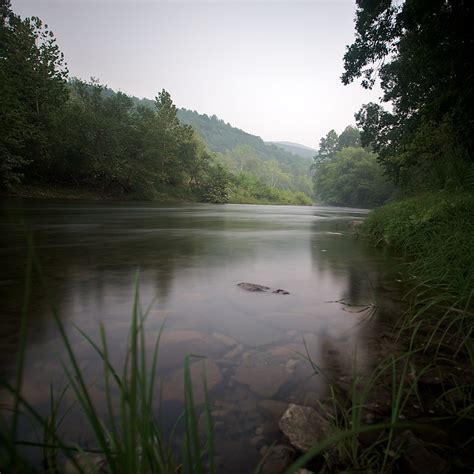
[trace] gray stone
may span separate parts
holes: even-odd
[[[329,426],[326,420],[312,408],[293,404],[290,404],[280,420],[279,424],[280,428],[290,441],[291,444],[300,451],[305,452],[317,443],[328,436],[329,432]]]
[[[248,385],[252,391],[263,397],[270,397],[276,394],[282,385],[286,382],[288,375],[284,367],[278,365],[268,366],[257,364],[243,364],[238,367],[235,373],[234,378],[237,382]]]
[[[265,292],[270,290],[270,288],[266,286],[263,285],[246,282],[242,282],[237,285],[238,286],[246,291],[255,292]]]
[[[242,282],[237,284],[239,287],[247,291],[254,292],[266,292],[271,291],[272,293],[277,294],[287,295],[291,294],[286,290],[282,289],[276,289],[272,291],[271,290],[271,288],[263,285],[246,282]]]

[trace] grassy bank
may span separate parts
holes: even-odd
[[[448,292],[461,303],[472,305],[471,297],[474,287],[474,221],[473,217],[474,201],[474,194],[465,192],[456,193],[448,192],[428,193],[394,202],[377,209],[371,213],[360,228],[360,232],[373,244],[388,246],[411,258],[410,272],[417,277],[420,281]]]
[[[7,196],[43,199],[55,199],[101,201],[105,200],[112,201],[132,201],[134,200],[167,203],[182,203],[199,202],[199,198],[189,190],[170,187],[164,188],[153,196],[149,196],[145,197],[140,195],[125,194],[109,189],[102,190],[90,188],[70,186],[48,185],[22,185],[13,188],[0,194],[0,196],[9,197]],[[312,200],[305,194],[301,192],[296,192],[276,190],[272,196],[258,197],[238,189],[231,191],[228,202],[234,204],[284,205],[312,205]]]
[[[474,196],[467,192],[453,193],[438,192],[424,194],[394,202],[373,211],[357,231],[374,245],[389,247],[407,256],[405,270],[414,282],[412,289],[406,296],[408,310],[402,312],[393,330],[393,344],[388,354],[379,361],[377,367],[368,379],[354,378],[350,387],[333,386],[334,405],[328,415],[336,435],[348,437],[334,442],[335,450],[326,452],[330,473],[342,467],[370,470],[376,472],[471,472],[474,464],[472,452],[474,417],[474,345],[473,341],[474,321],[474,222],[473,218]],[[361,432],[373,423],[389,423],[396,427],[383,430],[375,437],[365,437]]]
[[[270,190],[273,192],[268,192],[261,194],[254,192],[249,192],[245,189],[237,188],[230,193],[229,199],[229,203],[238,204],[283,205],[300,205],[309,206],[313,204],[312,199],[303,192],[295,192],[284,190]]]

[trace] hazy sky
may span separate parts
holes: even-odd
[[[349,123],[354,123],[353,115],[363,103],[377,99],[379,91],[366,91],[358,84],[343,86],[340,81],[345,46],[353,41],[354,0],[258,1],[106,0],[12,0],[13,9],[22,16],[36,15],[45,21],[53,31],[66,58],[71,75],[86,79],[94,76],[110,87],[140,97],[153,98],[162,87],[168,90],[177,106],[216,115],[235,126],[268,140],[286,140],[316,147],[320,137],[333,127],[339,132]]]

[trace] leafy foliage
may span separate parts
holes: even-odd
[[[383,101],[391,104],[391,112],[374,103],[365,104],[356,116],[358,123],[362,128],[362,144],[372,145],[385,169],[397,180],[408,187],[415,188],[422,183],[425,188],[463,186],[462,173],[458,174],[459,181],[454,182],[450,167],[445,167],[446,161],[458,161],[456,168],[469,168],[474,149],[474,96],[469,85],[474,73],[474,5],[470,2],[455,0],[415,0],[374,2],[370,0],[359,0],[356,19],[356,40],[348,48],[344,57],[345,71],[341,80],[347,84],[360,77],[365,88],[372,88],[378,76],[383,90]],[[440,141],[425,140],[427,131],[433,138],[439,133],[443,138],[440,152],[436,146]],[[412,180],[413,173],[417,178]]]
[[[176,115],[176,109],[168,92],[162,91],[157,96],[154,110],[139,106],[128,96],[122,93],[111,93],[108,89],[94,81],[88,84],[75,79],[70,84],[70,97],[63,107],[57,125],[57,139],[53,163],[48,178],[53,180],[113,189],[120,193],[131,193],[137,196],[153,198],[168,186],[196,189],[204,178],[212,157],[190,127],[180,123]]]
[[[315,167],[314,181],[316,197],[328,204],[335,205],[371,207],[384,203],[393,193],[393,188],[383,175],[383,171],[377,162],[375,154],[363,148],[348,147],[336,152],[333,157],[319,163]]]
[[[12,12],[9,0],[0,0],[0,105],[2,113],[0,117],[0,187],[11,187],[21,183],[32,185],[42,183],[93,189],[100,192],[150,199],[172,196],[189,199],[203,199],[210,202],[227,202],[232,193],[235,198],[241,194],[232,190],[238,181],[237,174],[245,171],[254,173],[259,186],[269,190],[265,195],[265,202],[312,202],[298,193],[312,194],[309,173],[309,162],[272,145],[266,145],[261,139],[234,128],[215,117],[202,116],[196,113],[177,109],[169,93],[163,89],[153,101],[134,98],[120,92],[115,92],[93,79],[88,83],[77,79],[67,81],[67,70],[53,35],[38,18],[22,19]]]
[[[48,147],[52,134],[52,126],[55,115],[67,96],[65,80],[67,73],[62,54],[59,50],[51,31],[36,17],[22,19],[12,12],[9,1],[1,0],[0,5],[0,126],[2,132],[0,136],[0,187],[8,187],[20,181],[23,174],[25,165],[29,164],[30,173],[34,175],[49,157]]]
[[[314,173],[313,180],[316,198],[325,203],[333,205],[371,207],[384,203],[394,192],[393,185],[384,177],[382,167],[378,164],[376,155],[369,150],[360,146],[360,136],[358,130],[354,127],[348,126],[339,137],[333,129],[320,141],[320,153],[315,157],[312,168]]]
[[[204,201],[214,203],[224,203],[228,202],[231,188],[231,176],[227,170],[220,164],[213,165],[215,166],[210,167],[206,178],[201,187],[201,196]]]
[[[290,153],[275,145],[266,143],[259,137],[247,133],[226,123],[214,115],[210,117],[190,110],[180,109],[177,117],[184,123],[192,125],[196,131],[205,141],[213,152],[217,153],[219,161],[234,171],[246,171],[255,173],[260,177],[265,177],[268,169],[266,163],[272,162],[269,167],[276,171],[276,165],[279,169],[278,173],[283,182],[278,182],[275,187],[286,189],[297,192],[298,190],[311,196],[310,160],[306,158]]]

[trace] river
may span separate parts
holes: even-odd
[[[163,382],[162,425],[168,432],[182,409],[182,367],[185,353],[207,356],[207,373],[216,426],[216,446],[223,472],[250,472],[258,460],[261,447],[279,439],[277,419],[281,404],[275,402],[313,404],[329,395],[325,376],[317,375],[300,354],[305,352],[304,341],[311,358],[330,377],[341,380],[348,378],[356,366],[359,371],[370,370],[382,338],[400,309],[397,303],[402,293],[398,260],[356,238],[348,224],[365,216],[366,210],[315,206],[311,207],[230,205],[75,202],[39,200],[6,200],[2,202],[0,232],[0,297],[2,313],[0,324],[0,361],[3,374],[12,375],[16,354],[26,266],[26,235],[32,236],[44,277],[44,285],[35,276],[30,302],[24,393],[39,410],[46,412],[51,378],[57,386],[65,382],[57,360],[64,354],[50,308],[55,304],[90,383],[91,393],[100,410],[104,406],[102,368],[90,346],[74,328],[75,324],[96,339],[99,321],[105,323],[112,360],[119,365],[124,355],[131,312],[135,277],[139,282],[140,298],[144,306],[152,302],[145,327],[151,342],[164,322],[165,328],[159,360],[159,376]],[[86,422],[73,412],[65,430],[79,439],[87,439]],[[248,292],[236,285],[243,281],[289,291],[290,295]],[[29,437],[28,424],[22,422],[24,436]],[[202,391],[195,389],[198,402]]]

